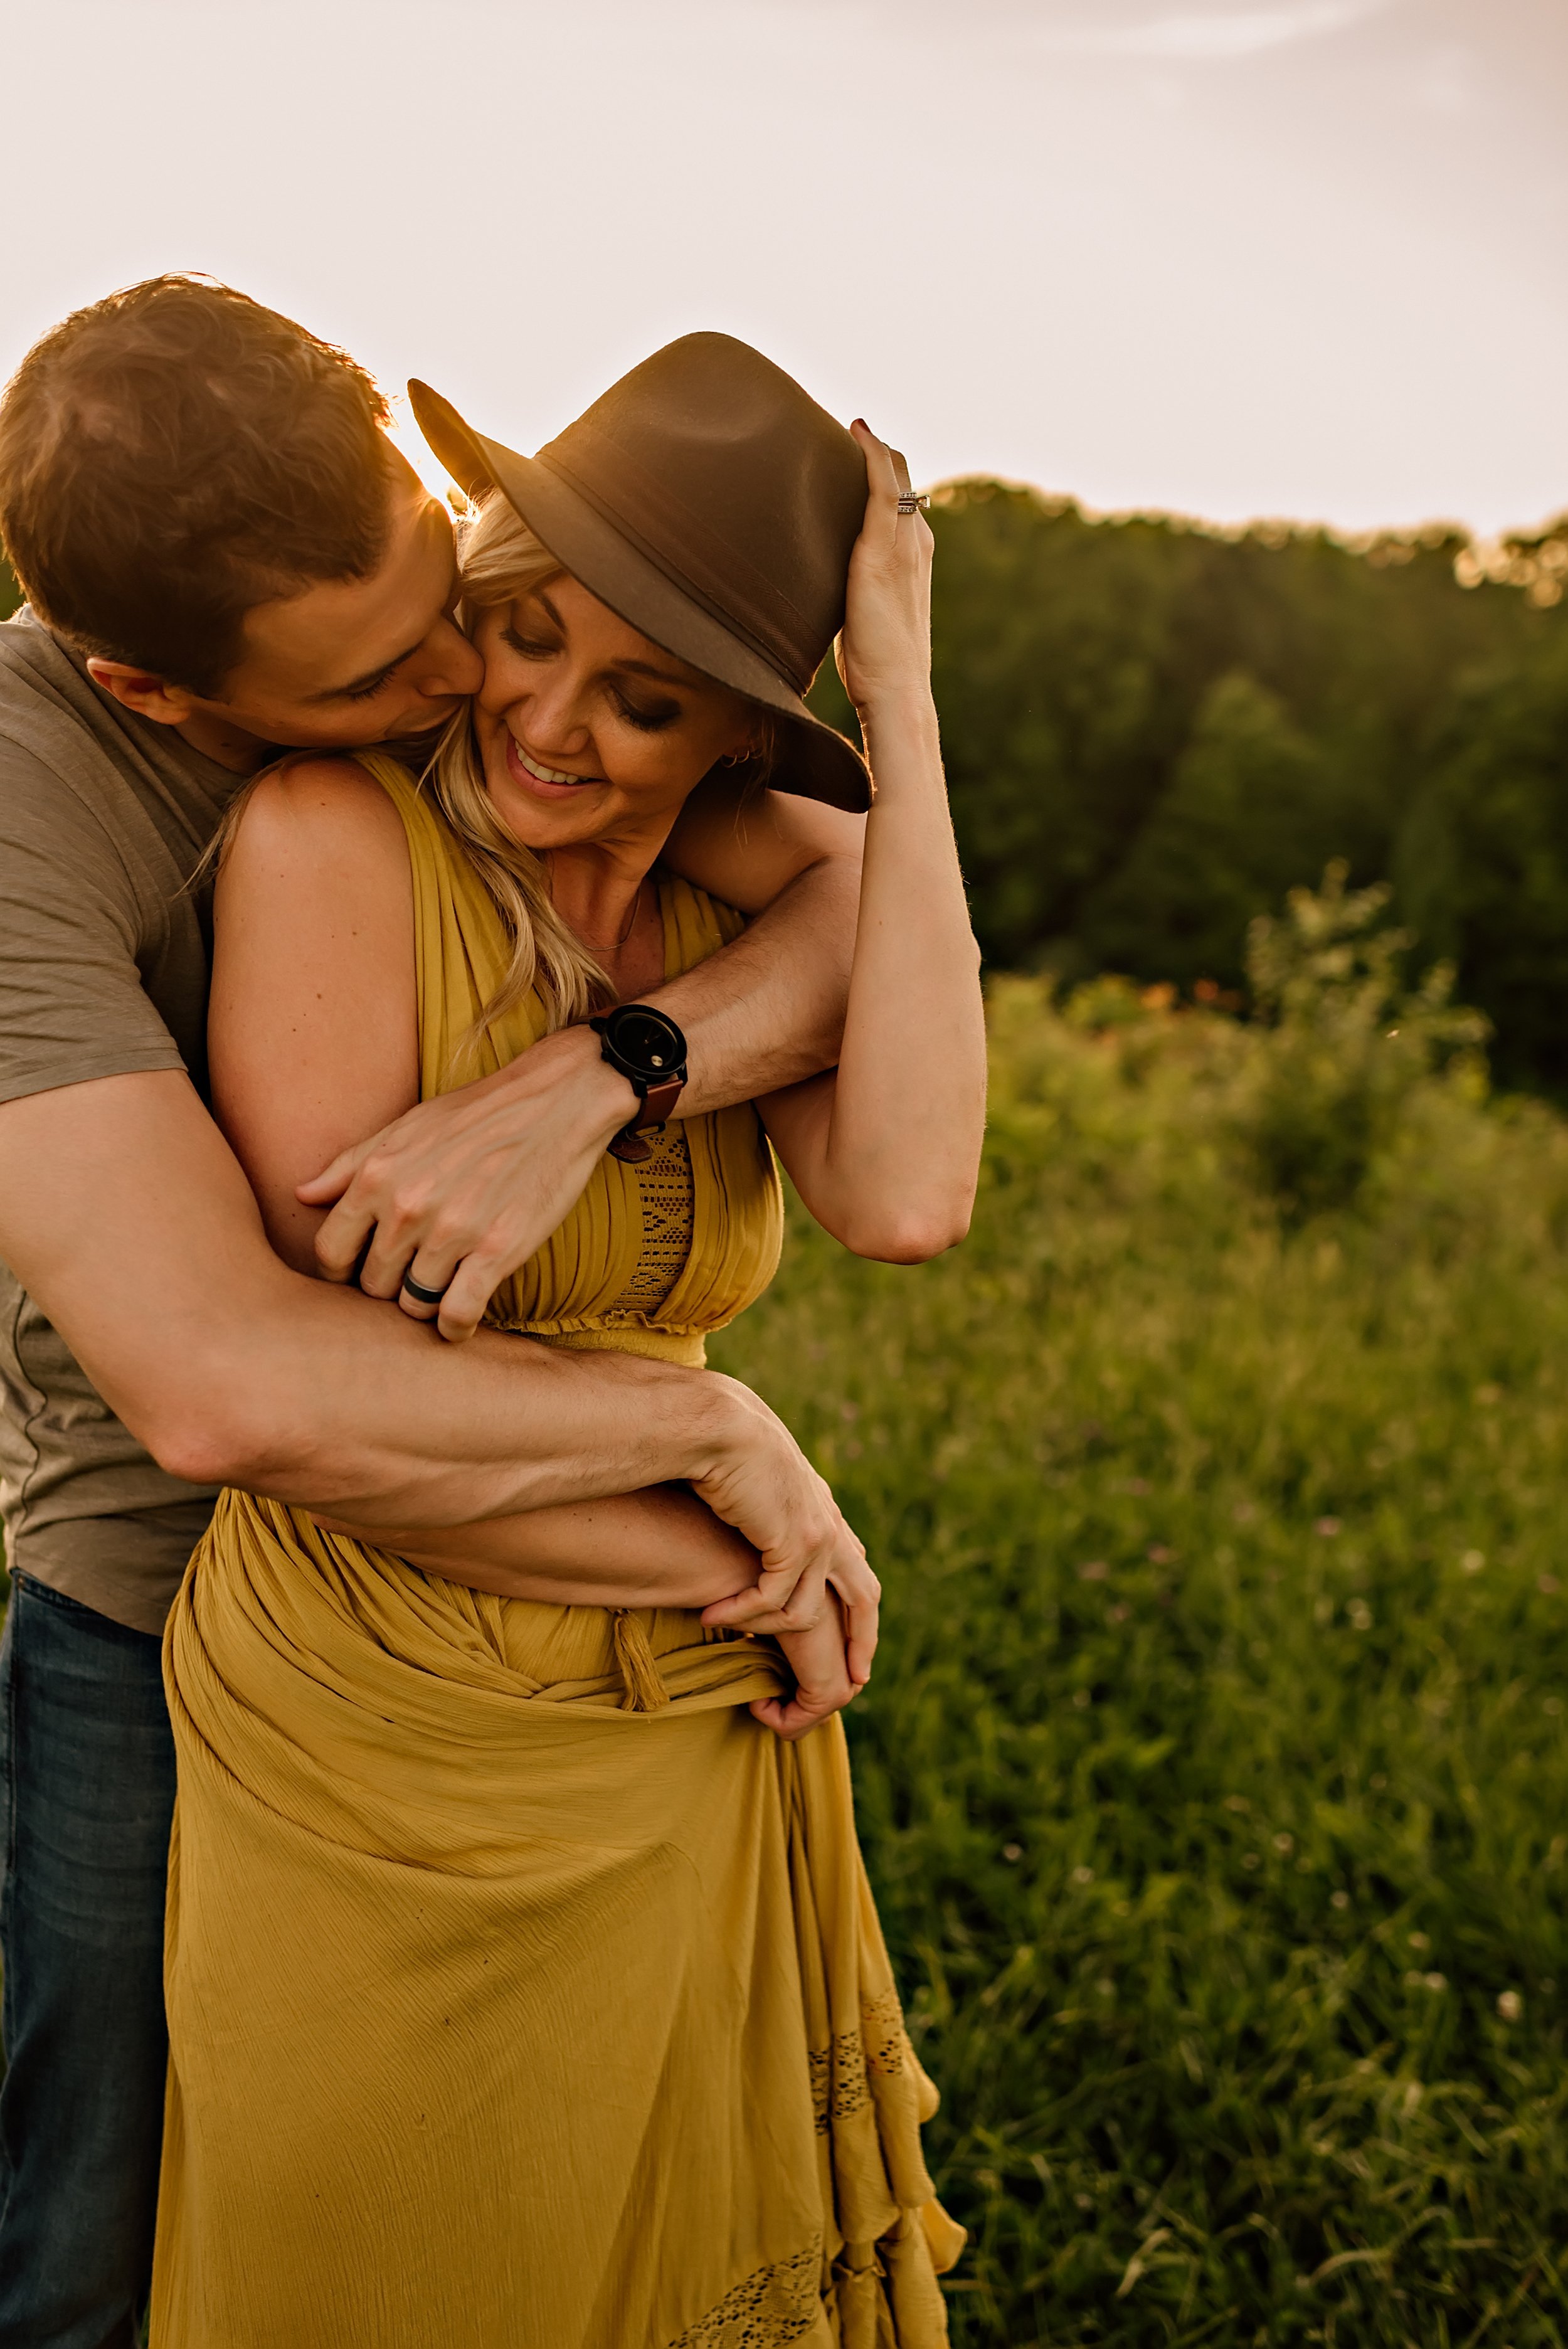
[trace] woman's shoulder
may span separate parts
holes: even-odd
[[[407,850],[400,811],[387,788],[356,759],[307,752],[282,761],[252,781],[235,805],[224,832],[221,872],[225,890],[259,885],[316,885],[351,874],[357,885],[382,877],[407,865]]]

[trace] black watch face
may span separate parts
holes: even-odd
[[[636,1074],[655,1081],[681,1067],[685,1058],[685,1039],[675,1023],[649,1007],[625,1005],[608,1015],[603,1033],[616,1054]]]

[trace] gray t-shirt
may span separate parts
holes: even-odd
[[[191,882],[240,778],[190,748],[171,729],[138,719],[94,686],[80,662],[26,611],[0,626],[0,1102],[113,1074],[185,1069],[203,1093],[211,943],[211,877]],[[127,1626],[160,1631],[187,1559],[210,1515],[212,1495],[161,1470],[103,1402],[43,1313],[0,1264],[0,1507],[11,1564]]]

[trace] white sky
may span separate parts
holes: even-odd
[[[1159,504],[1227,519],[1284,513],[1357,527],[1452,516],[1487,531],[1568,507],[1568,0],[0,0],[8,228],[0,253],[0,370],[66,309],[159,268],[207,268],[346,344],[391,387],[420,373],[498,437],[531,450],[637,357],[683,330],[718,326],[759,344],[843,417],[861,412],[906,449],[917,478],[995,471],[1110,507]]]

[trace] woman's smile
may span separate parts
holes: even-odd
[[[577,776],[548,766],[535,755],[527,751],[509,728],[505,733],[505,755],[508,771],[513,781],[535,797],[553,801],[562,800],[583,786],[602,783],[605,779],[597,775]]]

